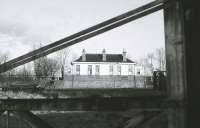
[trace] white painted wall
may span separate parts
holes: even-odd
[[[100,64],[100,75],[110,75],[109,72],[109,64]]]
[[[134,64],[132,63],[117,63],[101,62],[73,62],[72,65],[73,63],[72,70],[72,74],[75,75],[76,75],[76,65],[80,65],[80,75],[88,75],[88,65],[92,65],[92,75],[96,75],[95,72],[96,65],[99,65],[100,66],[100,70],[99,75],[111,75],[110,69],[110,65],[113,65],[113,75],[130,75],[134,75]],[[129,66],[132,65],[133,72],[129,72]],[[121,65],[121,74],[118,71],[118,65]],[[135,69],[135,73],[136,75],[136,71]]]

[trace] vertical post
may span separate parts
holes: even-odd
[[[184,38],[183,21],[183,17],[182,6],[180,0],[173,1],[173,0],[165,4],[164,12],[164,16],[165,36],[166,55],[167,81],[167,93],[170,100],[180,101],[184,102],[186,97],[186,92],[185,94],[186,88],[186,81],[185,76],[186,72],[185,71],[185,55]],[[178,107],[180,108],[172,108],[168,109],[168,127],[171,128],[185,128],[185,108],[183,107],[184,108]]]
[[[135,74],[136,76],[135,69],[135,65],[137,64],[134,64],[134,85],[136,89],[136,77]]]
[[[7,116],[6,120],[7,118],[6,123],[6,128],[9,128],[9,119],[10,113],[7,109]]]
[[[185,77],[186,79],[185,73],[186,75],[185,68],[185,48],[184,41],[183,20],[182,7],[180,2],[178,1],[171,1],[165,5],[164,14],[165,35],[166,57],[167,77],[167,82],[168,88],[167,86],[168,91],[168,95],[171,99],[180,100],[185,99],[185,90],[186,82]]]
[[[115,87],[115,79],[116,77],[114,75],[114,89]]]
[[[188,96],[187,101],[188,99],[187,114],[187,123],[188,121],[187,127],[190,128],[200,127],[200,121],[199,123],[200,114],[200,110],[199,112],[200,105],[198,99],[200,96],[200,80],[199,76],[200,70],[200,63],[199,59],[200,51],[199,45],[200,39],[200,17],[199,13],[200,11],[200,7],[198,3],[200,1],[196,0],[182,0],[183,4],[184,16],[184,22],[186,51],[187,80],[187,92]]]
[[[74,75],[72,75],[72,89],[74,86],[73,87],[74,84]]]

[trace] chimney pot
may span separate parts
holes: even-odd
[[[105,61],[106,61],[106,51],[107,50],[103,49],[102,54],[102,60]]]
[[[84,48],[82,51],[82,61],[86,61],[86,52]]]
[[[122,54],[124,63],[126,60],[127,62],[126,53],[127,53],[125,49],[123,49],[123,53]]]

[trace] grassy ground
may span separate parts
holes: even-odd
[[[57,128],[132,128],[132,126],[127,123],[131,123],[132,119],[131,118],[134,114],[136,112],[132,111],[134,112],[121,113],[123,112],[38,112],[33,112],[36,114],[42,119],[49,123],[52,127]],[[165,115],[161,115],[160,117],[149,124],[138,127],[139,128],[167,128],[167,119]],[[20,120],[15,118],[12,115],[10,118],[10,127],[8,128],[31,128],[25,123]],[[6,128],[6,114],[4,114],[4,115],[0,117],[0,128]]]

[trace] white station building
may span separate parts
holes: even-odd
[[[136,63],[133,61],[127,58],[126,55],[127,54],[125,50],[121,53],[123,54],[106,54],[105,48],[102,52],[102,54],[86,54],[85,48],[84,50],[83,48],[82,55],[78,59],[72,62],[72,74],[75,75],[123,75],[140,75],[141,73],[140,69],[136,67]]]

